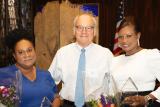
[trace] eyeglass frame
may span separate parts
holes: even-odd
[[[16,54],[20,56],[26,56],[24,55],[33,53],[34,49],[35,48],[30,47],[32,48],[29,48],[25,50],[19,50],[15,51]]]
[[[124,38],[128,39],[136,35],[133,33],[132,34],[120,35],[118,35],[118,39],[124,39]]]
[[[88,32],[92,32],[90,31],[94,30],[95,26],[88,26],[76,25],[75,27],[77,31],[82,32],[84,30]]]

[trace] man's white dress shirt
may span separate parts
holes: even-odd
[[[76,43],[72,43],[66,46],[65,46],[58,50],[49,68],[49,71],[57,84],[61,81],[62,81],[62,88],[60,92],[60,94],[62,98],[70,101],[74,101],[75,94],[75,90],[77,77],[78,64],[79,58],[81,51],[82,47],[81,47]],[[85,80],[85,97],[86,97],[100,87],[101,87],[104,76],[106,72],[109,72],[109,69],[113,56],[110,50],[99,45],[92,43],[90,45],[85,48],[86,62]]]

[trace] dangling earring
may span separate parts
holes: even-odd
[[[140,43],[138,38],[137,41],[138,46],[140,46]]]

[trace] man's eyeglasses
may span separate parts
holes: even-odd
[[[86,26],[78,25],[77,27],[76,25],[76,30],[80,32],[82,32],[84,30],[88,32],[91,32],[94,28],[94,26]]]
[[[19,50],[15,53],[21,56],[23,56],[27,54],[31,54],[32,53],[34,49],[33,48],[29,48],[25,50]]]

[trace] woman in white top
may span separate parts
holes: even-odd
[[[112,73],[113,76],[117,84],[119,90],[121,90],[125,83],[129,77],[133,80],[138,90],[138,96],[133,96],[127,97],[122,101],[125,103],[131,106],[144,106],[150,103],[150,106],[155,107],[160,107],[160,103],[159,103],[155,100],[160,100],[160,87],[155,90],[156,78],[159,82],[160,80],[160,54],[159,50],[155,49],[145,49],[139,46],[139,40],[141,35],[139,26],[133,16],[129,16],[122,20],[122,21],[119,26],[118,33],[118,43],[119,45],[125,53],[119,56],[114,58],[111,69]],[[129,91],[135,91],[133,90],[126,90]]]

